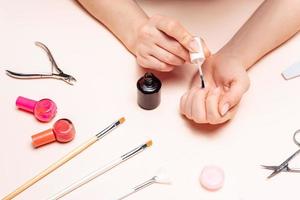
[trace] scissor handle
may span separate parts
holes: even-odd
[[[300,142],[296,139],[297,134],[299,134],[300,133],[300,129],[299,129],[297,130],[296,130],[293,136],[294,143],[298,145],[299,146],[300,146]]]

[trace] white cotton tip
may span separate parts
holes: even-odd
[[[172,181],[167,172],[166,169],[162,168],[160,168],[156,173],[155,177],[155,181],[158,183],[165,184],[171,184]]]
[[[200,63],[201,66],[205,59],[205,56],[203,48],[201,41],[199,37],[195,37],[194,39],[198,44],[201,47],[198,52],[190,52],[190,62],[194,64],[196,64]]]
[[[289,79],[294,78],[298,76],[300,76],[300,62],[298,63],[294,63],[294,64],[290,66],[282,72],[282,76],[286,79],[288,80]]]

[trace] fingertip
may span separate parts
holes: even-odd
[[[221,94],[221,90],[220,87],[214,87],[216,88],[211,88],[211,90],[209,90],[209,93],[206,99],[206,102],[207,120],[210,124],[214,124],[218,123],[218,122],[221,117],[219,110],[219,99]]]
[[[228,112],[230,108],[230,104],[229,103],[225,103],[221,105],[219,109],[219,111],[221,115],[222,116],[223,116]]]
[[[206,94],[201,90],[197,90],[192,103],[192,117],[194,122],[200,124],[207,123],[206,118],[205,100],[205,98]]]
[[[169,72],[174,70],[174,67],[168,66],[165,67],[159,70],[162,72]]]
[[[185,58],[180,58],[182,57],[179,58],[180,60],[176,66],[180,66],[184,65],[186,61]]]
[[[221,117],[223,118],[221,118],[219,123],[224,123],[234,118],[235,114],[237,111],[238,105],[237,105],[233,107],[223,116]]]
[[[192,87],[189,91],[184,107],[186,108],[184,108],[185,110],[185,114],[188,119],[192,119],[192,108],[194,97],[198,89],[194,87]]]
[[[184,61],[184,64],[186,62],[190,62],[190,54],[189,53],[185,48],[183,54],[182,52],[182,57]]]
[[[187,92],[181,97],[180,102],[180,113],[183,114],[185,113],[184,107],[185,109],[185,104],[188,94],[188,92]]]
[[[159,63],[158,62],[156,68],[158,71],[165,72],[169,72],[173,70],[174,70],[175,67],[164,62],[160,60],[159,60],[156,58],[157,59]]]
[[[240,101],[244,93],[244,89],[238,84],[234,84],[233,86],[232,84],[228,91],[226,91],[222,97],[221,101],[219,103],[219,111],[222,116],[224,116],[231,108],[236,106]]]

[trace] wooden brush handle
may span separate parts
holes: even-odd
[[[47,168],[31,179],[26,182],[15,190],[3,198],[2,200],[10,200],[12,199],[25,190],[43,178],[61,166],[67,162],[93,144],[98,140],[96,136],[94,136],[94,137],[90,139],[70,152],[59,160],[51,165]]]

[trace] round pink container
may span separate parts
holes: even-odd
[[[223,187],[225,175],[224,177],[224,171],[219,167],[212,165],[208,166],[205,166],[202,171],[200,177],[200,184],[206,189],[210,191],[215,191],[220,189]]]

